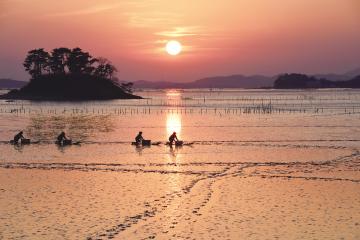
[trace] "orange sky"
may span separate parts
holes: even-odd
[[[264,74],[271,75],[283,72],[327,73],[334,72],[340,73],[360,67],[360,1],[356,0],[190,0],[104,0],[100,1],[90,0],[64,0],[60,1],[42,0],[0,0],[0,77],[9,77],[19,79],[28,79],[21,64],[28,50],[43,47],[49,50],[56,47],[79,47],[90,52],[95,56],[102,56],[111,60],[119,70],[118,78],[130,80],[146,79],[151,80],[188,81],[207,76],[235,74]],[[184,51],[178,56],[169,56],[164,50],[165,42],[174,38],[184,44]]]

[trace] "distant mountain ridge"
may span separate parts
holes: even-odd
[[[186,89],[193,88],[252,88],[271,87],[276,78],[277,77],[270,77],[259,75],[246,76],[242,75],[232,75],[228,76],[220,76],[204,78],[195,81],[183,83],[175,82],[165,82],[167,81],[153,82],[144,80],[134,81],[134,88],[153,88],[157,89],[176,88],[182,88]]]
[[[7,78],[5,79],[0,79],[0,89],[15,89],[20,88],[26,85],[28,83],[24,81],[15,80],[11,79],[7,79]]]
[[[351,78],[353,78],[360,75],[360,66],[359,68],[349,71],[346,73],[344,74],[347,76]]]
[[[253,75],[248,76],[237,74],[238,75],[220,76],[210,77],[204,78],[190,82],[182,83],[177,82],[157,81],[148,81],[144,80],[134,81],[134,88],[152,88],[156,89],[177,88],[185,88],[183,89],[192,88],[244,88],[248,89],[255,88],[272,88],[275,81],[281,74],[275,76]],[[351,71],[347,72],[343,74],[317,74],[309,75],[316,78],[330,81],[334,82],[343,81],[347,81],[356,77],[360,74],[360,67]]]
[[[327,74],[316,74],[310,75],[314,77],[315,77],[319,79],[324,79],[332,81],[346,81],[350,79],[354,78],[360,75],[360,68],[357,68],[350,71],[346,72],[342,74],[331,73]]]

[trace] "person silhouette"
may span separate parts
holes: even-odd
[[[13,140],[14,142],[14,144],[20,143],[19,142],[20,139],[25,139],[23,135],[23,131],[20,131],[19,133],[15,135]]]
[[[178,139],[176,135],[176,132],[173,132],[171,136],[169,138],[169,143],[171,147],[177,140],[178,142]]]
[[[63,144],[64,140],[68,140],[68,139],[65,134],[65,132],[61,132],[59,136],[58,134],[57,140],[58,144]]]
[[[141,130],[135,138],[136,145],[137,144],[141,144],[144,139],[142,135],[142,134]]]

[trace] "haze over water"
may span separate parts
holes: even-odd
[[[193,90],[144,91],[135,93],[147,99],[65,103],[20,101],[12,102],[0,101],[0,238],[10,239],[197,239],[359,239],[360,235],[359,145],[360,139],[359,123],[360,97],[358,90],[332,90],[296,91],[262,90]],[[15,133],[24,129],[25,136],[40,143],[22,146],[14,146],[7,143]],[[55,137],[63,130],[75,141],[80,141],[79,145],[59,147],[54,144]],[[139,130],[147,138],[157,145],[141,148],[130,145]],[[186,144],[180,148],[165,146],[168,137],[174,130]]]

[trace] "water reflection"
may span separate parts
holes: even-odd
[[[166,117],[166,121],[167,137],[168,137],[174,132],[176,132],[179,139],[180,139],[182,126],[181,121],[181,115],[179,114],[168,113]]]
[[[65,146],[64,146],[57,144],[56,143],[58,151],[63,154],[65,154]]]
[[[144,149],[146,148],[150,148],[152,146],[146,146],[136,145],[135,148],[136,153],[140,156],[141,156]]]
[[[172,160],[176,160],[177,152],[177,150],[176,152],[174,148],[171,144],[170,148],[170,152],[171,158]]]
[[[20,144],[14,144],[13,147],[14,145],[14,149],[21,153],[23,152],[24,145]]]
[[[175,99],[179,98],[179,100],[181,96],[181,92],[179,90],[175,90],[171,89],[172,90],[168,90],[166,93],[167,98],[177,98]]]
[[[170,147],[169,145],[170,150],[170,154],[172,157],[172,158],[176,160],[178,154],[180,150],[181,148],[182,150],[182,146],[175,146],[171,145]]]

